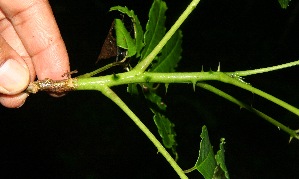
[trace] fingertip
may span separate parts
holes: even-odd
[[[0,77],[1,75],[0,82],[0,93],[11,95],[19,93],[26,89],[29,83],[30,77],[28,68],[19,63],[17,60],[11,59],[7,59],[9,60],[5,60],[1,65],[0,63]]]
[[[66,49],[64,42],[63,42],[61,38],[60,41],[57,41],[56,44],[53,44],[43,51],[38,54],[37,54],[31,58],[34,64],[36,72],[36,74],[39,80],[44,80],[42,79],[49,78],[55,80],[60,80],[65,79],[68,77],[63,77],[63,74],[70,71],[70,67],[68,55]]]
[[[1,94],[0,97],[0,103],[4,106],[8,108],[19,108],[24,104],[26,100],[29,95],[28,93],[20,93],[22,94],[12,95],[7,95]]]

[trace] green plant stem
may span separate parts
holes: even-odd
[[[99,90],[106,96],[109,98],[123,110],[133,121],[143,132],[152,142],[157,148],[158,150],[165,158],[170,164],[180,177],[180,178],[185,179],[187,179],[188,178],[183,171],[178,165],[175,161],[163,146],[150,131],[140,120],[130,109],[117,95],[117,94],[112,91],[108,86],[102,85]]]
[[[137,72],[140,73],[144,72],[154,59],[157,55],[160,52],[167,42],[173,35],[178,29],[185,20],[196,7],[200,1],[201,0],[193,0],[188,6],[175,23],[165,35],[162,39],[149,55],[139,63],[137,64],[133,70],[139,71]]]
[[[294,66],[299,65],[299,60],[296,61],[283,64],[270,67],[263,68],[251,70],[242,71],[238,71],[230,73],[228,73],[226,74],[233,75],[242,76],[246,76],[262,73],[278,70]]]
[[[208,84],[204,83],[197,83],[197,86],[212,92],[236,104],[242,108],[244,108],[262,118],[266,120],[279,128],[287,133],[291,136],[291,138],[293,137],[299,140],[299,136],[296,132],[296,131],[289,128],[281,123],[277,121],[271,117],[252,107],[244,103],[230,95]]]
[[[121,61],[119,62],[114,62],[106,65],[98,69],[88,73],[78,76],[77,78],[86,78],[94,76],[104,71],[109,69],[110,68],[115,66],[120,65],[124,62]]]
[[[174,73],[163,73],[145,72],[141,74],[137,74],[133,71],[122,73],[113,75],[109,75],[101,77],[82,78],[78,78],[75,85],[77,90],[97,90],[99,85],[105,85],[110,87],[114,86],[127,84],[132,83],[145,83],[149,82],[154,83],[163,83],[167,84],[172,83],[191,83],[194,85],[200,81],[211,81],[209,80],[219,81],[237,86],[244,89],[256,94],[274,103],[279,105],[284,108],[299,116],[299,109],[296,108],[285,102],[250,85],[246,83],[242,82],[238,79],[230,76],[225,73],[221,72],[194,72],[178,73],[180,72]]]
[[[299,109],[298,109],[291,105],[277,98],[254,87],[238,80],[229,80],[227,83],[234,85],[249,91],[262,97],[282,107],[299,116]]]

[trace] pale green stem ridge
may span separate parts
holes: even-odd
[[[135,70],[139,72],[137,73],[141,73],[144,72],[154,59],[157,55],[160,52],[167,42],[173,35],[178,29],[185,20],[189,15],[196,7],[200,1],[201,0],[193,0],[186,9],[181,15],[175,23],[165,35],[162,39],[149,55],[134,67],[133,71]]]
[[[113,91],[107,86],[101,86],[99,89],[103,94],[109,98],[124,111],[143,132],[152,142],[157,148],[158,150],[165,158],[170,164],[180,177],[180,178],[185,179],[187,179],[188,178],[183,171],[178,165],[175,161],[163,146],[150,131],[140,120],[131,110],[117,95],[114,91]]]
[[[226,74],[233,75],[242,76],[246,76],[262,73],[278,70],[294,66],[299,65],[299,60],[296,61],[283,64],[270,67],[263,68],[251,70],[242,71],[238,71],[229,73]]]
[[[208,84],[204,83],[197,83],[197,86],[212,92],[236,104],[242,108],[244,108],[271,123],[287,133],[292,137],[299,139],[299,135],[296,132],[296,131],[289,128],[281,123],[277,121],[271,117],[256,109],[242,102],[230,95]]]

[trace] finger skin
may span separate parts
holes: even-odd
[[[19,106],[23,104],[27,96],[21,93],[22,94],[19,93],[26,89],[29,83],[29,71],[26,64],[23,60],[9,45],[1,35],[0,38],[0,66],[1,70],[0,71],[1,83],[3,86],[5,82],[7,88],[7,84],[11,87],[7,93],[11,95],[0,94],[0,103],[5,106],[7,107],[14,108]],[[16,76],[16,75],[19,77],[16,79],[22,79],[13,82],[9,81],[7,81],[7,79],[11,79],[12,76]],[[12,65],[15,65],[18,64],[19,68],[17,68],[17,71],[14,70],[16,73],[10,70]],[[22,75],[17,75],[21,72]]]
[[[28,96],[28,94],[26,93],[19,93],[21,94],[13,95],[4,95],[2,94],[0,98],[0,103],[4,106],[8,108],[18,108],[22,106],[25,102],[25,101]],[[1,105],[0,107],[1,109]]]
[[[56,80],[63,79],[62,75],[70,70],[68,57],[66,49],[48,1],[44,0],[1,0],[0,5],[1,12],[0,15],[0,22],[1,23],[1,13],[5,16],[8,22],[9,22],[6,29],[1,31],[1,24],[0,25],[0,32],[7,41],[25,60],[28,66],[31,76],[31,82],[34,78],[35,72],[38,78],[39,79],[50,78]],[[0,101],[4,106],[13,107],[23,104],[22,101],[25,101],[26,95],[20,94],[20,96],[16,96],[14,97],[2,95]],[[17,35],[19,41],[14,39]],[[20,98],[24,98],[24,100],[20,100]],[[15,102],[19,105],[14,105]]]
[[[37,75],[39,79],[49,78],[57,80],[63,78],[60,76],[70,69],[67,52],[63,41],[49,4],[47,0],[7,0],[5,1],[0,1],[0,6],[6,16],[11,22],[24,45],[27,51],[33,62]]]
[[[17,53],[25,62],[30,72],[30,81],[35,81],[33,80],[37,77],[36,76],[33,64],[31,58],[28,54],[22,42],[11,23],[10,22],[5,16],[0,9],[0,33],[3,38]]]

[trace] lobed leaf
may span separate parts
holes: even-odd
[[[152,111],[154,114],[154,121],[158,129],[159,135],[161,136],[163,143],[165,147],[171,149],[176,147],[177,145],[175,138],[176,134],[174,130],[174,126],[176,126],[172,123],[171,123],[169,119],[160,113],[152,109]]]
[[[214,171],[217,166],[214,153],[213,150],[213,148],[209,140],[208,132],[206,126],[203,126],[201,135],[200,135],[202,139],[200,143],[200,145],[199,156],[195,165],[195,168],[203,175],[205,179],[210,179],[213,177],[214,173]]]
[[[158,72],[174,72],[177,65],[181,58],[182,48],[181,46],[182,42],[182,35],[183,37],[181,30],[178,30],[170,39],[163,48],[161,53],[162,55],[157,57],[151,68],[150,67],[149,71]]]
[[[136,47],[135,42],[130,35],[130,34],[125,27],[125,26],[121,20],[119,19],[115,19],[115,24],[116,40],[117,46],[127,50],[127,57],[130,57],[135,55],[136,53]]]
[[[201,135],[200,135],[202,139],[200,143],[200,145],[199,156],[195,165],[195,166],[185,171],[187,173],[188,173],[196,169],[202,174],[205,179],[229,179],[229,176],[228,171],[225,164],[224,154],[225,150],[224,149],[225,139],[223,138],[221,139],[220,148],[216,155],[214,155],[213,148],[209,140],[208,132],[206,126],[203,126]]]
[[[147,83],[149,84],[142,84],[143,92],[144,95],[146,99],[150,101],[152,103],[156,105],[160,110],[165,111],[167,106],[162,100],[162,98],[156,93],[156,89],[154,87],[153,89],[153,84],[151,83]]]
[[[139,57],[140,55],[140,53],[144,45],[143,40],[143,31],[139,20],[137,16],[135,15],[133,10],[130,10],[126,7],[116,6],[111,8],[110,7],[110,11],[112,11],[116,10],[124,14],[125,14],[130,17],[133,24],[134,30],[134,37],[136,52],[136,57]]]
[[[225,158],[224,154],[225,150],[224,149],[225,140],[223,137],[220,141],[220,148],[216,155],[215,154],[216,163],[217,161],[217,166],[214,173],[213,178],[229,179],[230,178],[229,175],[227,168],[225,164]]]
[[[144,41],[145,45],[141,53],[141,59],[143,59],[153,50],[163,37],[165,33],[166,30],[165,25],[165,19],[166,21],[165,13],[167,9],[166,3],[164,1],[160,0],[154,0],[149,12],[149,19],[146,25],[146,31],[144,35]]]

